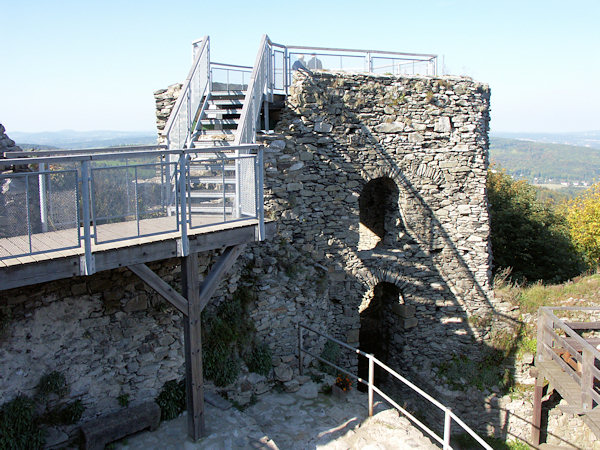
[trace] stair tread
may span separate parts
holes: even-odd
[[[238,119],[230,118],[225,119],[217,118],[212,118],[208,117],[210,118],[205,118],[201,119],[201,123],[206,124],[235,124],[237,125],[239,121]]]
[[[214,99],[211,98],[209,101],[209,104],[216,105],[243,105],[243,99],[232,98]]]

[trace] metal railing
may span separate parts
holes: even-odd
[[[260,240],[264,235],[262,147],[256,145],[231,147],[238,154],[224,155],[221,148],[167,150],[154,147],[133,151],[111,148],[99,152],[52,156],[50,151],[41,157],[31,157],[31,152],[10,153],[16,159],[0,159],[0,169],[13,166],[28,167],[30,171],[25,171],[0,174],[0,184],[4,188],[0,198],[0,260],[83,247],[85,258],[85,274],[94,273],[93,245],[102,244],[161,234],[178,233],[181,240],[182,256],[188,253],[187,233],[190,229],[248,219],[258,219]],[[234,166],[241,178],[239,183],[232,182],[226,171]],[[192,198],[199,199],[200,205],[192,204]]]
[[[600,393],[596,387],[600,382],[600,351],[594,346],[600,343],[599,339],[592,339],[592,344],[574,330],[596,330],[600,329],[600,323],[597,317],[595,322],[569,322],[556,316],[555,311],[578,313],[600,313],[600,308],[594,307],[541,307],[539,310],[537,332],[537,349],[536,362],[555,361],[561,368],[579,387],[581,391],[581,407],[584,412],[589,412],[600,404]]]
[[[210,67],[211,91],[246,91],[251,78],[253,68],[249,66],[243,66],[223,63],[211,62]]]
[[[368,410],[369,416],[373,416],[374,393],[378,394],[436,441],[443,446],[444,450],[451,450],[450,440],[451,436],[451,425],[453,420],[486,450],[494,450],[490,446],[447,407],[386,365],[372,355],[361,351],[341,341],[302,324],[298,324],[298,351],[300,374],[303,374],[303,354],[306,354],[325,364],[330,365],[340,372],[349,376],[366,385],[368,390]],[[375,366],[381,368],[444,412],[444,428],[443,437],[440,436],[412,414],[396,402],[375,385]],[[303,329],[314,333],[351,351],[361,357],[368,358],[368,380],[365,380],[357,375],[305,349],[303,343]]]
[[[198,124],[199,119],[207,105],[210,87],[210,52],[209,37],[205,35],[203,39],[194,43],[194,60],[190,71],[185,81],[163,132],[167,139],[167,144],[170,149],[190,148],[193,135]]]
[[[235,146],[244,143],[254,143],[256,140],[256,132],[260,113],[263,103],[265,93],[269,96],[270,87],[272,84],[271,59],[271,43],[267,35],[263,35],[246,94],[234,142]]]
[[[234,90],[247,91],[235,139],[234,144],[254,143],[262,106],[264,101],[272,101],[274,94],[287,95],[292,81],[294,64],[303,54],[311,57],[304,65],[309,69],[342,70],[397,75],[409,74],[438,75],[437,55],[428,54],[352,49],[282,45],[272,42],[267,35],[263,35],[253,68],[220,63],[210,63],[208,36],[193,43],[194,63],[171,115],[165,129],[170,148],[186,148],[190,146],[199,120],[205,108],[211,90]],[[264,108],[265,128],[268,128],[268,108]]]

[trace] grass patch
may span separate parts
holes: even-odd
[[[341,350],[340,346],[336,343],[328,340],[325,344],[323,350],[320,355],[321,358],[332,363],[337,365],[341,354]],[[334,376],[337,374],[337,370],[333,367],[329,365],[319,361],[319,369],[323,372]]]
[[[502,366],[505,356],[501,351],[493,349],[488,349],[482,360],[475,360],[464,354],[458,355],[454,355],[449,361],[441,363],[438,367],[439,371],[439,375],[443,377],[448,385],[454,389],[459,390],[464,390],[470,386],[474,386],[480,390],[489,389],[496,385],[502,391],[507,391],[512,384],[511,370]]]
[[[272,353],[270,347],[266,344],[261,344],[256,346],[255,346],[253,350],[245,357],[245,361],[248,368],[251,372],[257,373],[264,376],[268,376],[273,366],[272,361]]]
[[[505,441],[499,438],[492,436],[484,436],[483,439],[493,448],[497,450],[528,450],[531,448],[527,444],[517,440]],[[452,439],[452,447],[459,450],[481,449],[481,445],[467,433],[463,433],[455,436]]]
[[[186,394],[185,379],[178,382],[174,380],[168,381],[164,384],[162,389],[158,396],[155,400],[161,410],[161,420],[170,420],[175,418],[185,410],[186,406]]]
[[[577,300],[571,304],[579,306],[585,306],[592,303],[596,303],[600,302],[600,274],[589,275],[577,277],[572,280],[561,284],[550,285],[539,282],[528,286],[524,286],[514,283],[503,282],[496,286],[495,293],[501,298],[519,306],[522,312],[535,313],[541,306],[549,306],[566,305],[565,300],[572,298]]]
[[[36,416],[35,412],[36,406],[34,401],[28,397],[24,396],[19,396],[11,401],[4,404],[0,410],[0,449],[31,449],[42,448],[44,443],[44,432],[39,425],[39,420]]]

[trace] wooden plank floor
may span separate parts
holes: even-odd
[[[578,384],[567,374],[563,370],[557,362],[553,361],[545,361],[543,362],[536,362],[536,367],[540,370],[540,375],[545,377],[553,388],[567,401],[568,405],[576,410],[581,410],[582,401],[581,400],[581,390]],[[598,406],[591,411],[580,415],[593,433],[600,439],[600,406]]]
[[[64,230],[33,234],[31,238],[31,249],[34,254],[30,254],[30,244],[28,236],[16,236],[8,238],[0,238],[0,268],[33,262],[84,254],[83,241],[80,246],[76,228]],[[144,236],[138,236],[138,225],[136,221],[123,222],[100,225],[96,227],[97,238],[97,245],[92,238],[92,251],[99,251],[136,245],[169,239],[175,239],[180,236],[181,232],[177,230],[176,216],[147,219],[139,221],[139,234]],[[223,215],[194,214],[191,221],[196,228],[188,229],[188,236],[256,224],[258,220],[252,219],[244,219],[223,223]],[[80,232],[83,237],[83,228]]]

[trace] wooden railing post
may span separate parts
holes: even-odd
[[[582,372],[581,381],[582,403],[582,408],[585,412],[591,410],[593,406],[593,399],[592,395],[594,378],[593,374],[594,360],[595,360],[594,356],[590,350],[585,347],[582,352]]]
[[[552,330],[553,326],[553,322],[551,318],[546,314],[546,308],[542,307],[539,311],[537,327],[537,350],[536,361],[546,361],[544,343],[550,347],[552,346],[552,338],[550,334],[546,332],[546,327]]]

